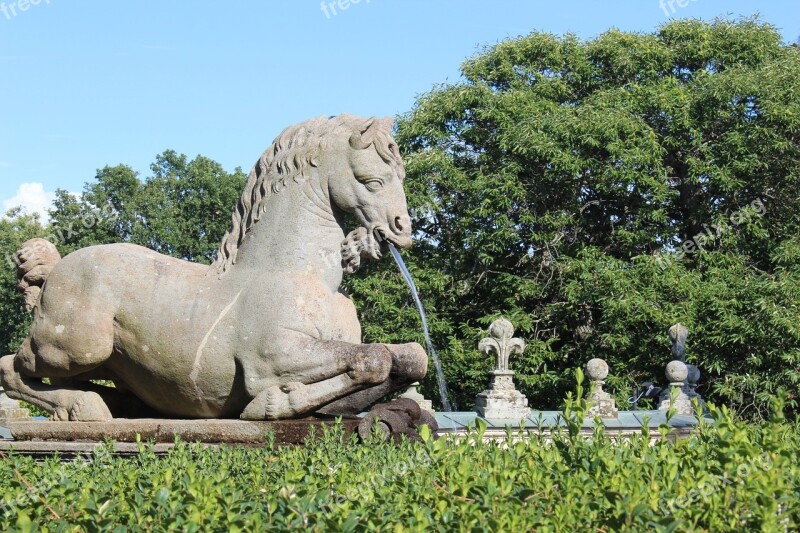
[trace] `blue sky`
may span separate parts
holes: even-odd
[[[563,0],[559,2],[495,0],[426,1],[420,0],[326,0],[324,10],[319,0],[181,0],[0,0],[0,210],[19,203],[41,211],[56,188],[79,192],[101,166],[126,163],[147,177],[153,157],[166,149],[211,157],[230,169],[250,166],[283,127],[316,115],[349,112],[364,115],[395,115],[411,110],[416,96],[443,82],[458,81],[458,65],[485,45],[536,30],[591,38],[612,27],[634,31],[652,31],[670,16],[710,19],[721,15],[746,16],[759,12],[764,20],[778,26],[788,42],[800,37],[800,4],[795,0],[755,1],[721,0],[673,0],[662,8],[657,0]]]

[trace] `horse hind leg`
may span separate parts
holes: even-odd
[[[102,398],[97,393],[70,387],[56,387],[42,383],[41,379],[27,376],[24,370],[25,364],[33,354],[30,347],[30,341],[26,340],[17,355],[10,355],[0,358],[0,381],[7,395],[12,398],[28,402],[52,414],[54,420],[67,421],[104,421],[112,419],[112,415]]]

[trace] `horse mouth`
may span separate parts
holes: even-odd
[[[381,227],[377,227],[373,230],[373,234],[377,242],[381,243],[386,242],[391,244],[400,249],[406,249],[412,247],[412,239],[410,234],[398,234]]]

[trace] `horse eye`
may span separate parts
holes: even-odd
[[[382,180],[376,179],[372,179],[364,182],[365,187],[372,192],[376,192],[382,189],[384,185]]]

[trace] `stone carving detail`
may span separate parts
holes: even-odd
[[[399,397],[413,400],[419,405],[422,410],[431,414],[436,415],[432,405],[432,401],[427,399],[417,390],[420,385],[419,381],[411,384],[406,392]]]
[[[520,392],[516,388],[513,380],[514,372],[509,369],[509,357],[513,354],[522,354],[525,348],[525,341],[513,337],[514,329],[512,324],[506,318],[500,318],[491,324],[489,329],[490,337],[480,340],[479,349],[483,354],[495,357],[495,370],[490,373],[490,388],[479,394],[476,400],[476,412],[484,418],[497,419],[513,419],[517,420],[528,418],[531,413],[527,398]]]
[[[680,323],[678,323],[669,328],[668,335],[672,343],[672,353],[675,360],[683,361],[685,362],[686,341],[688,336],[688,329]]]
[[[595,357],[586,364],[586,373],[591,382],[588,398],[591,405],[588,411],[589,416],[598,416],[601,418],[618,418],[618,412],[615,405],[615,401],[608,393],[603,390],[604,381],[609,373],[609,368],[607,363],[603,360]]]
[[[659,409],[665,410],[670,408],[670,389],[680,380],[680,391],[675,402],[675,408],[681,414],[694,415],[694,409],[692,403],[695,398],[703,408],[705,404],[701,396],[696,390],[700,377],[700,372],[696,365],[685,364],[686,341],[688,336],[688,329],[678,322],[667,331],[672,344],[672,353],[675,358],[667,367],[667,379],[671,382],[669,387],[664,389],[660,397],[660,404]],[[671,378],[683,376],[683,370],[679,367],[678,362],[683,363],[686,368],[686,375],[677,381]]]
[[[694,365],[687,365],[688,374],[687,379],[687,385],[684,391],[692,403],[696,400],[699,404],[701,409],[704,411],[706,410],[705,403],[701,395],[696,391],[701,375],[699,368]]]
[[[255,163],[213,266],[193,264],[129,244],[88,247],[62,258],[53,245],[41,239],[27,242],[18,253],[20,286],[33,313],[31,332],[17,353],[0,358],[0,381],[10,397],[25,400],[51,413],[56,420],[99,421],[150,410],[159,415],[180,418],[292,419],[316,413],[344,415],[362,412],[387,395],[402,390],[425,376],[429,357],[419,344],[362,344],[360,326],[354,305],[340,289],[343,273],[354,271],[365,258],[379,259],[384,241],[405,249],[411,245],[412,228],[403,188],[404,166],[391,132],[392,120],[341,115],[314,119],[286,128]],[[96,386],[89,380],[112,380],[117,388]],[[348,220],[357,220],[358,228],[346,227]],[[45,385],[41,378],[58,378]]]
[[[391,402],[375,405],[367,414],[358,425],[358,434],[364,441],[374,432],[376,427],[385,440],[391,439],[395,442],[399,442],[403,436],[413,441],[420,441],[418,427],[424,424],[429,426],[435,437],[438,425],[433,414],[421,409],[418,403],[408,398],[399,398]]]

